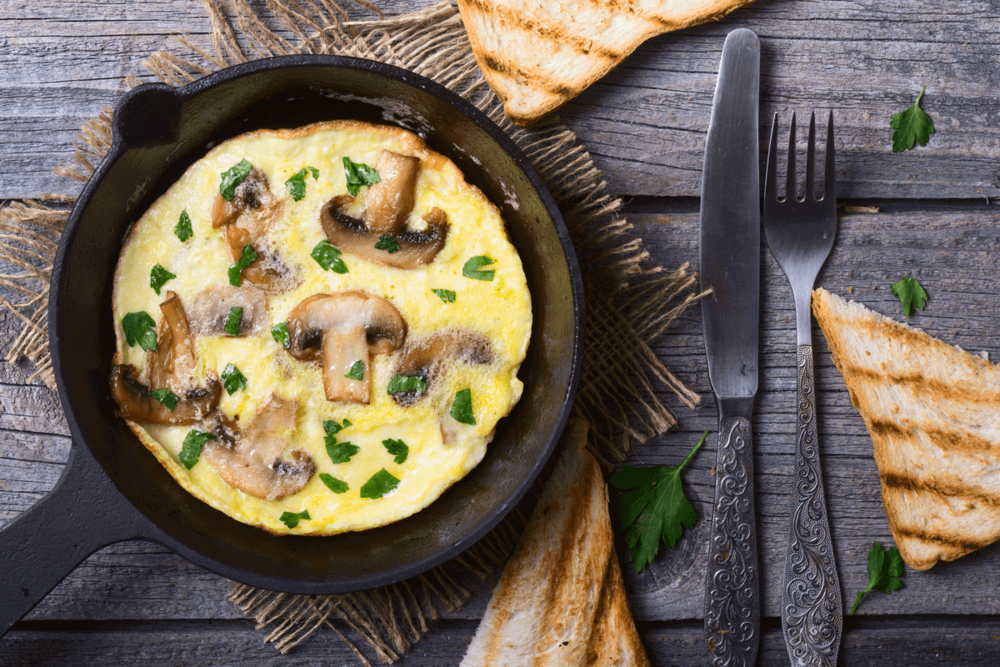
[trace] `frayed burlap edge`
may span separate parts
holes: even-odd
[[[606,463],[623,459],[634,443],[658,435],[675,424],[675,418],[656,392],[657,384],[669,387],[686,407],[694,407],[700,400],[659,359],[650,344],[687,308],[701,296],[691,291],[697,281],[685,265],[669,272],[654,264],[628,222],[617,215],[622,203],[606,192],[606,183],[574,133],[553,117],[531,128],[518,128],[504,116],[501,102],[487,85],[474,59],[457,8],[447,2],[413,14],[367,21],[350,21],[348,12],[330,0],[263,0],[282,32],[274,29],[244,0],[202,0],[212,23],[212,49],[202,49],[185,37],[176,38],[183,56],[165,49],[143,63],[166,84],[183,85],[224,67],[262,57],[300,53],[326,53],[380,60],[424,75],[464,96],[507,132],[533,162],[560,205],[574,241],[583,272],[587,305],[587,341],[576,412],[590,423],[595,453]],[[450,563],[401,584],[349,595],[296,596],[236,585],[229,598],[268,632],[265,638],[285,653],[321,627],[330,627],[346,641],[364,664],[371,664],[331,621],[338,618],[367,642],[383,662],[394,662],[428,630],[428,621],[460,607],[471,594],[452,576],[457,566],[484,578],[507,561],[525,521],[517,511],[478,544]],[[0,305],[25,324],[6,358],[11,363],[23,356],[35,365],[34,377],[55,388],[47,346],[46,304],[54,254],[73,197],[47,196],[40,202],[13,203],[0,211],[0,260],[20,270],[0,277],[0,283],[22,297],[16,304],[0,296]],[[55,169],[59,175],[87,181],[111,145],[111,110],[84,124],[72,166]],[[125,80],[130,87],[140,83],[133,75]],[[376,13],[365,0],[352,0]]]

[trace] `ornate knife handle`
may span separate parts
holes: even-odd
[[[750,667],[754,665],[759,641],[760,611],[759,575],[754,512],[752,430],[750,420],[744,416],[725,416],[723,409],[716,469],[716,488],[706,588],[705,630],[712,667]]]
[[[798,380],[797,385],[797,447],[795,457],[795,481],[792,513],[782,586],[782,628],[791,663],[794,667],[835,666],[843,628],[843,606],[826,506],[819,455],[816,417],[812,345],[799,345],[797,353]]]

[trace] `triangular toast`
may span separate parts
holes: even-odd
[[[835,364],[843,376],[853,403],[862,416],[874,443],[874,454],[879,470],[884,508],[894,539],[906,564],[914,570],[927,570],[939,560],[951,561],[1000,539],[1000,367],[906,325],[887,318],[856,303],[849,302],[820,288],[813,292],[813,312],[829,344]]]
[[[643,42],[653,36],[721,18],[736,8],[750,4],[754,0],[458,0],[458,6],[476,58],[487,81],[504,103],[506,114],[518,125],[528,125],[567,102],[614,68]]]
[[[595,458],[585,449],[587,427],[581,422],[571,422],[565,436],[566,446],[517,547],[503,574],[460,667],[645,667],[650,665],[630,613],[612,535],[607,486]]]

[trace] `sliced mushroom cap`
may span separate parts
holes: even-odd
[[[197,358],[194,340],[191,334],[185,311],[177,294],[168,290],[165,294],[166,299],[160,306],[162,316],[157,327],[157,349],[147,353],[150,387],[154,389],[168,388],[180,396],[182,392],[192,388],[195,383],[195,372],[197,365]]]
[[[261,290],[251,285],[244,285],[240,287],[226,285],[207,288],[196,295],[189,308],[191,331],[197,335],[205,335],[218,336],[229,335],[224,327],[232,307],[243,308],[239,329],[239,337],[256,335],[267,327],[269,320],[269,309],[266,294]]]
[[[200,421],[216,411],[221,396],[222,386],[216,377],[208,377],[206,388],[193,388],[178,394],[179,400],[173,411],[151,396],[149,388],[136,379],[137,370],[134,365],[114,365],[110,379],[112,395],[119,407],[119,415],[128,420],[148,424],[173,424],[177,425],[192,424]]]
[[[427,383],[427,390],[423,395],[415,391],[399,392],[392,396],[397,404],[405,407],[413,404],[426,394],[431,392],[449,360],[456,360],[469,364],[484,365],[494,363],[494,356],[490,340],[483,334],[466,330],[448,329],[410,342],[397,361],[393,372],[394,374],[423,377]]]
[[[320,360],[323,369],[326,400],[354,402],[366,404],[370,402],[370,365],[372,355],[387,354],[401,347],[405,341],[407,326],[400,312],[387,299],[361,291],[344,291],[314,295],[302,301],[289,315],[288,326],[290,340],[289,353],[300,361]],[[364,364],[362,380],[345,377],[359,360]]]
[[[420,162],[419,158],[403,155],[387,150],[382,150],[377,160],[376,167],[381,181],[369,187],[366,200],[365,225],[370,233],[377,235],[395,235],[402,231],[413,208],[415,201],[416,180]]]
[[[279,500],[294,494],[303,488],[317,470],[310,455],[301,449],[294,449],[282,458],[296,427],[297,399],[283,399],[273,394],[268,402],[262,406],[246,429],[241,434],[232,420],[224,417],[217,418],[214,431],[220,439],[206,443],[203,456],[226,484],[243,492],[267,500]]]

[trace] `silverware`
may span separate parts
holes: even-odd
[[[705,633],[712,666],[722,667],[753,666],[759,641],[760,594],[753,493],[752,410],[757,387],[758,361],[760,226],[760,201],[758,155],[758,103],[760,47],[756,34],[742,28],[728,34],[724,47],[706,145],[701,204],[700,269],[702,290],[712,288],[713,295],[701,301],[709,374],[718,407],[720,424],[716,471],[716,487],[706,588]]]
[[[833,245],[837,233],[833,115],[831,111],[827,135],[824,196],[817,200],[814,189],[815,113],[810,118],[804,199],[797,199],[795,164],[795,115],[791,119],[786,194],[782,201],[777,197],[777,114],[772,125],[764,191],[764,227],[767,245],[791,284],[795,303],[798,345],[797,352],[797,427],[794,486],[791,521],[782,585],[781,620],[786,645],[793,666],[836,666],[843,625],[843,609],[823,486],[817,432],[811,325],[811,294],[815,280]]]

